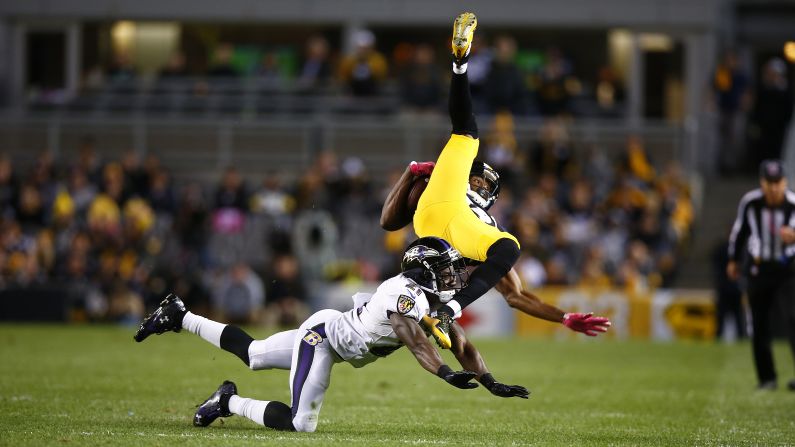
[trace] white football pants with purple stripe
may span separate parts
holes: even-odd
[[[294,336],[290,374],[292,421],[296,430],[302,432],[314,432],[317,426],[318,417],[326,391],[330,383],[331,370],[334,363],[341,361],[338,355],[334,352],[326,338],[324,323],[340,314],[340,312],[332,309],[326,309],[317,312],[308,318],[299,328]],[[251,369],[256,369],[252,360]]]

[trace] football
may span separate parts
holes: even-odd
[[[426,176],[420,176],[415,178],[412,185],[407,198],[407,203],[409,211],[414,212],[423,193],[427,186],[430,176],[424,175]]]

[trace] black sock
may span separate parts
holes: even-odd
[[[292,413],[291,408],[284,403],[277,401],[271,401],[265,408],[263,419],[263,424],[268,427],[278,430],[289,431],[295,431],[292,421]]]
[[[452,124],[452,133],[460,135],[469,135],[474,138],[478,138],[478,130],[473,109],[467,73],[459,74],[453,73],[450,86],[449,108],[449,112]]]
[[[240,328],[232,325],[227,325],[222,331],[220,339],[220,344],[221,348],[237,356],[249,367],[249,359],[248,348],[254,339]]]
[[[496,285],[498,281],[508,273],[519,256],[519,248],[514,240],[503,238],[492,244],[487,253],[487,258],[482,264],[475,268],[470,276],[467,287],[458,292],[451,301],[456,301],[462,310]],[[448,304],[438,311],[452,316],[457,312]]]

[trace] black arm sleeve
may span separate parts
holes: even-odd
[[[517,244],[512,239],[503,238],[494,243],[487,252],[487,257],[485,261],[473,270],[469,278],[469,282],[467,286],[455,295],[453,299],[460,304],[461,310],[476,300],[497,284],[497,282],[509,272],[518,258],[520,253]],[[440,309],[440,312],[446,312],[452,316],[454,314],[453,309],[446,305]]]

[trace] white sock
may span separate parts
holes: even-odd
[[[465,63],[459,66],[458,67],[454,61],[453,64],[453,72],[456,74],[462,74],[466,73],[467,69],[468,63]]]
[[[267,406],[270,401],[263,401],[240,397],[236,395],[232,395],[229,400],[229,411],[234,414],[245,417],[260,425],[264,425],[264,412]]]
[[[192,313],[188,311],[183,318],[182,327],[192,333],[196,334],[216,346],[220,348],[220,342],[221,334],[226,326],[226,324],[219,323]]]

